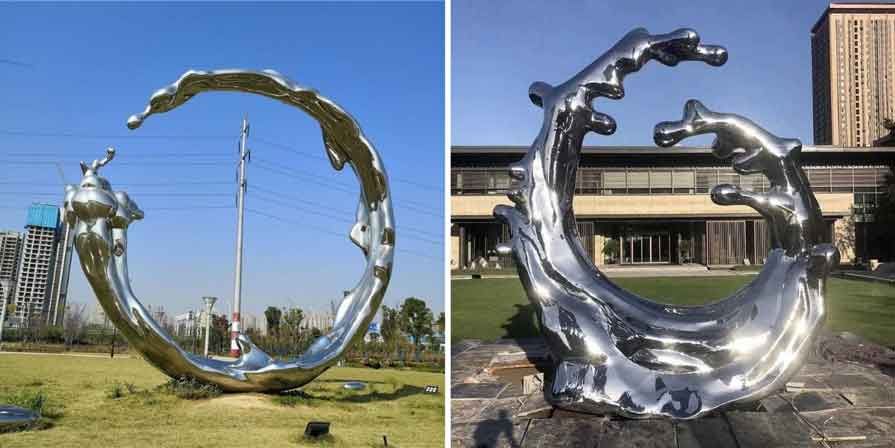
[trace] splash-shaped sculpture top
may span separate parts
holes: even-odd
[[[338,105],[314,90],[299,85],[273,70],[256,71],[242,70],[225,70],[203,71],[189,70],[174,83],[155,92],[144,111],[128,118],[127,125],[130,129],[138,129],[149,116],[170,111],[184,104],[201,91],[239,91],[263,95],[302,109],[317,120],[321,127],[325,147],[333,167],[339,171],[348,160],[353,160],[356,165],[370,165],[373,161],[375,151],[352,116]],[[376,157],[375,169],[359,174],[366,197],[370,200],[381,200],[385,193],[386,187],[380,160]]]
[[[739,400],[757,399],[780,387],[796,370],[824,316],[823,297],[825,277],[838,257],[821,232],[820,210],[798,162],[798,140],[780,139],[740,116],[712,113],[696,102],[688,103],[682,121],[659,124],[656,130],[657,142],[666,146],[697,133],[716,132],[715,154],[721,158],[734,157],[734,167],[743,172],[765,172],[773,185],[767,193],[746,192],[732,186],[718,185],[711,195],[716,204],[749,204],[767,218],[776,238],[764,269],[752,283],[724,300],[701,307],[680,307],[658,304],[625,291],[604,277],[590,260],[579,239],[573,208],[576,174],[584,136],[590,132],[613,134],[617,123],[608,115],[595,111],[592,103],[599,97],[618,99],[624,97],[623,79],[653,59],[670,66],[689,59],[718,66],[728,59],[723,47],[702,45],[695,31],[684,29],[657,36],[636,28],[577,76],[555,87],[542,82],[533,83],[528,93],[533,102],[544,109],[543,127],[525,157],[509,169],[518,186],[508,193],[516,207],[498,206],[494,214],[510,226],[511,241],[498,249],[513,254],[523,285],[538,314],[541,330],[555,362],[553,382],[545,392],[553,404],[574,410],[596,412],[610,410],[634,417],[657,415],[680,419],[694,418]]]
[[[395,231],[388,180],[382,161],[353,118],[333,102],[314,91],[300,86],[273,71],[222,70],[218,71],[188,71],[173,84],[155,93],[143,113],[132,116],[127,122],[131,130],[140,127],[148,116],[177,108],[202,91],[227,90],[254,93],[274,98],[304,110],[320,123],[327,152],[334,168],[340,169],[346,164],[350,164],[361,185],[356,221],[349,233],[350,239],[362,249],[366,262],[361,278],[343,298],[338,308],[331,331],[317,339],[306,352],[295,359],[285,361],[275,360],[256,346],[243,334],[238,339],[242,355],[234,361],[224,361],[197,356],[182,349],[154,319],[132,291],[127,264],[127,231],[131,223],[143,218],[143,213],[132,199],[123,191],[115,191],[99,171],[111,161],[115,153],[110,147],[105,158],[88,165],[82,162],[83,177],[79,186],[67,186],[65,204],[66,222],[74,226],[74,244],[78,252],[82,268],[105,313],[134,349],[155,366],[172,377],[186,376],[217,385],[227,391],[276,391],[299,387],[312,380],[336,362],[346,349],[363,337],[383,298],[391,276],[395,241]]]

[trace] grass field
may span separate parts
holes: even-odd
[[[158,389],[168,378],[139,358],[103,358],[57,355],[0,354],[0,404],[15,402],[22,396],[42,392],[47,398],[48,429],[0,434],[0,447],[215,447],[234,446],[249,447],[312,446],[383,447],[383,435],[388,435],[388,447],[444,447],[444,378],[442,374],[386,369],[333,368],[294,395],[226,394],[211,399],[185,400]],[[302,437],[305,426],[311,420],[331,421],[331,440],[308,442]],[[349,380],[366,381],[369,387],[361,391],[344,391],[342,383]],[[430,384],[439,386],[439,395],[422,394],[422,388]],[[110,398],[116,390],[124,394],[119,398]],[[131,383],[131,389],[114,386]]]
[[[456,342],[463,339],[473,339],[492,340],[505,337],[529,337],[538,335],[533,310],[517,278],[507,279],[455,280],[451,282],[452,294],[452,341]],[[827,302],[828,308],[827,328],[833,331],[850,331],[871,340],[891,347],[895,345],[895,287],[884,284],[838,279],[830,279]],[[660,302],[682,305],[698,305],[725,297],[751,280],[754,276],[725,276],[713,277],[614,278],[620,286],[640,295]]]

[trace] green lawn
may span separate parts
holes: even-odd
[[[465,339],[492,340],[505,337],[530,337],[538,334],[534,319],[534,312],[518,279],[455,280],[451,282],[452,294],[452,341],[456,342]],[[851,331],[868,339],[891,347],[895,345],[895,287],[884,284],[838,279],[830,279],[827,302],[828,308],[827,328],[833,331]],[[713,277],[618,278],[613,280],[623,287],[640,295],[660,302],[684,305],[697,305],[722,298],[744,285],[754,277],[750,276]]]
[[[0,354],[0,404],[14,402],[17,396],[43,391],[49,400],[45,409],[53,409],[50,429],[0,434],[0,448],[21,447],[224,447],[335,446],[358,447],[383,446],[382,436],[387,434],[389,447],[444,447],[444,378],[442,374],[386,369],[333,368],[305,387],[301,395],[277,396],[258,394],[225,394],[216,398],[200,400],[181,399],[157,389],[168,378],[139,358],[96,358],[60,355]],[[312,420],[330,421],[333,439],[322,442],[306,442],[301,437],[306,423]],[[117,400],[107,396],[115,383],[132,383],[135,389]],[[355,392],[342,389],[343,381],[359,380],[368,382],[367,390]],[[439,385],[439,395],[422,394],[422,388],[429,384]]]

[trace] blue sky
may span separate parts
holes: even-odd
[[[616,118],[619,127],[615,135],[606,137],[590,134],[585,144],[608,145],[652,145],[652,127],[661,120],[679,119],[683,105],[688,98],[701,99],[709,108],[746,115],[778,135],[799,138],[806,144],[813,143],[811,108],[811,62],[810,29],[829,3],[821,0],[780,1],[758,0],[743,2],[700,0],[660,2],[656,1],[612,1],[490,2],[455,0],[452,4],[452,145],[530,145],[540,128],[542,112],[528,101],[527,90],[532,81],[563,82],[578,72],[633,28],[644,27],[652,33],[664,33],[684,26],[698,30],[704,42],[727,46],[730,60],[720,69],[689,61],[671,69],[654,62],[626,79],[626,97],[620,101],[598,99],[597,109]],[[710,143],[710,137],[688,140],[685,144]]]
[[[351,171],[334,172],[326,159],[317,122],[297,110],[263,97],[232,93],[205,93],[172,112],[151,117],[138,131],[127,131],[126,118],[144,108],[153,92],[177,79],[187,69],[250,68],[276,70],[299,83],[317,89],[352,113],[382,155],[392,182],[398,240],[395,269],[385,303],[393,307],[409,295],[426,299],[436,313],[443,310],[444,13],[442,3],[344,4],[205,4],[199,5],[139,4],[41,5],[0,3],[0,229],[23,229],[27,204],[37,200],[59,202],[63,187],[53,162],[61,162],[67,182],[79,180],[78,160],[99,158],[108,144],[118,148],[118,157],[103,171],[114,185],[126,189],[146,213],[146,219],[131,226],[129,254],[135,291],[144,303],[163,305],[170,314],[201,306],[201,295],[218,295],[217,310],[228,312],[232,294],[236,216],[234,205],[237,138],[242,117],[247,114],[251,123],[248,208],[279,218],[247,213],[243,312],[259,315],[268,304],[323,311],[359,278],[364,261],[347,237],[357,202],[357,184]],[[70,300],[92,305],[96,302],[77,263],[73,264]]]

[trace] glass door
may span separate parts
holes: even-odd
[[[625,251],[624,258],[624,262],[632,264],[643,264],[670,263],[670,232],[652,232],[626,235],[623,241]]]

